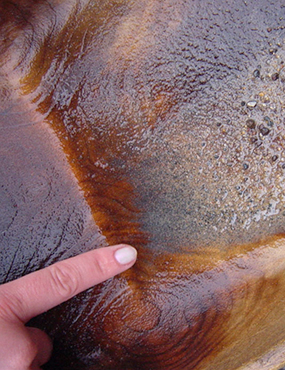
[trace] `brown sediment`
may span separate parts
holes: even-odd
[[[76,357],[74,369],[114,369],[162,369],[207,369],[218,368],[222,370],[236,369],[256,358],[262,357],[269,349],[283,340],[284,314],[283,300],[284,294],[284,238],[280,236],[251,246],[252,251],[229,258],[205,256],[203,262],[200,256],[179,255],[166,253],[150,261],[139,260],[134,269],[130,270],[104,287],[96,288],[89,294],[87,301],[83,300],[81,316],[85,318],[69,325],[69,338],[64,337],[64,342],[59,338],[61,345],[65,347],[65,356]],[[43,318],[46,328],[52,334],[57,332],[60,320],[56,314],[51,325]],[[69,365],[59,360],[63,358],[58,354],[56,364],[67,370]],[[71,343],[76,343],[72,350],[68,349]],[[48,368],[53,369],[53,363]]]
[[[34,104],[59,137],[64,151],[92,212],[93,217],[109,244],[122,242],[132,244],[139,248],[139,260],[132,270],[88,293],[82,303],[77,300],[76,312],[66,324],[70,330],[63,340],[58,333],[62,325],[55,313],[51,325],[42,322],[65,350],[55,356],[55,366],[79,369],[211,369],[235,369],[256,358],[283,339],[284,313],[284,218],[284,92],[281,79],[271,77],[282,70],[281,62],[285,54],[280,13],[285,11],[280,2],[267,2],[249,7],[246,2],[208,1],[195,2],[146,0],[81,3],[63,12],[65,21],[52,26],[51,16],[44,17],[46,33],[33,32],[40,47],[27,55],[19,65],[23,72],[20,89]],[[272,54],[268,47],[279,42],[278,50]],[[73,308],[67,303],[60,312],[68,312]],[[270,35],[267,29],[268,22],[272,25]]]
[[[209,46],[201,35],[199,26],[190,27],[189,20],[202,10],[204,5],[198,6],[165,4],[149,1],[143,5],[133,2],[103,3],[99,12],[95,1],[84,8],[75,7],[68,17],[68,21],[60,31],[47,37],[32,60],[29,72],[22,80],[23,91],[32,95],[35,103],[59,136],[70,163],[85,193],[96,220],[113,243],[127,233],[138,236],[137,242],[145,244],[150,237],[152,248],[178,249],[188,244],[191,251],[200,245],[224,248],[240,243],[246,243],[283,232],[283,195],[284,171],[281,158],[275,161],[270,159],[284,152],[284,131],[282,113],[284,102],[278,86],[264,76],[268,55],[266,50],[267,30],[260,27],[257,34],[249,27],[239,42],[231,29],[224,30],[214,19],[227,16],[223,10],[206,17],[209,29],[215,29]],[[229,40],[234,39],[240,53],[237,59],[228,42],[214,63],[210,58],[226,33]],[[260,59],[260,78],[253,78],[251,68],[255,67],[257,55]],[[273,55],[270,68],[277,68],[280,61]],[[247,50],[244,42],[250,35],[253,47]],[[248,128],[248,121],[256,121],[257,129]],[[134,37],[135,24],[141,19],[140,24]],[[207,45],[208,49],[200,55],[199,49]],[[239,16],[248,15],[245,9],[241,9]],[[280,45],[278,52],[283,56],[284,48]],[[268,123],[263,120],[267,113],[270,117]],[[240,105],[245,98],[247,105]]]

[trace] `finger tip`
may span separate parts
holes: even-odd
[[[132,246],[124,244],[121,244],[116,250],[114,254],[114,257],[117,262],[121,265],[127,265],[134,264],[137,258],[137,250]]]

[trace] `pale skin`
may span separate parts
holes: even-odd
[[[116,275],[128,269],[135,263],[137,254],[134,248],[124,245],[118,245],[110,247],[97,249],[57,263],[46,268],[0,286],[0,370],[37,370],[50,359],[52,351],[52,343],[48,335],[38,329],[24,326],[30,319],[66,301],[79,293]]]

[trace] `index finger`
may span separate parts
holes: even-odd
[[[10,320],[19,320],[25,323],[33,317],[38,315],[50,309],[71,298],[75,295],[95,285],[100,283],[132,266],[136,259],[136,250],[132,247],[124,245],[117,245],[117,246],[101,248],[68,259],[54,264],[46,268],[30,274],[16,280],[0,286],[0,313],[4,314],[6,319]]]

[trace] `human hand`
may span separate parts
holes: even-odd
[[[46,268],[0,286],[0,370],[37,370],[49,360],[52,350],[52,344],[50,339],[45,333],[38,329],[24,326],[30,319],[50,309],[71,298],[75,295],[131,267],[135,262],[137,253],[134,248],[124,245],[118,245],[110,247],[97,249],[54,264]]]

